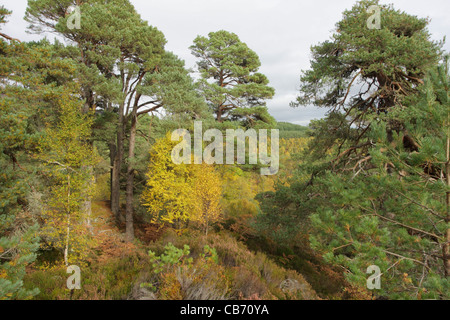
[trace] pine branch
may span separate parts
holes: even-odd
[[[20,43],[21,43],[21,41],[17,39],[11,37],[5,34],[0,32],[0,36],[7,39],[7,40],[12,41],[16,41]]]

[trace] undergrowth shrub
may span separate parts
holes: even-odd
[[[223,232],[206,236],[200,233],[191,232],[178,237],[169,232],[158,241],[150,245],[150,255],[153,262],[153,270],[158,274],[151,284],[145,283],[140,286],[152,290],[155,298],[166,299],[211,300],[216,299],[316,299],[317,295],[301,275],[294,271],[284,269],[271,260],[264,253],[252,253],[243,243],[238,241],[227,232]],[[285,290],[282,285],[286,281],[297,284],[292,288]]]
[[[67,289],[67,280],[70,275],[66,273],[66,267],[63,265],[58,265],[41,270],[30,271],[24,279],[25,286],[31,288],[36,287],[40,289],[40,293],[34,298],[38,300],[122,300],[127,299],[132,291],[134,283],[136,282],[142,272],[151,268],[150,259],[144,255],[133,253],[119,257],[94,262],[87,266],[81,268],[81,290],[75,290],[71,291]]]
[[[228,294],[228,280],[225,276],[223,267],[218,264],[219,261],[215,249],[207,245],[203,246],[203,253],[196,254],[196,259],[190,256],[190,248],[186,243],[181,250],[170,243],[164,247],[164,253],[158,256],[154,251],[150,250],[149,254],[152,265],[152,272],[158,276],[153,278],[153,282],[147,283],[141,283],[140,287],[146,290],[155,293],[155,297],[165,300],[225,300]]]

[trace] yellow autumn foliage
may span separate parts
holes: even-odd
[[[206,235],[208,231],[210,224],[216,221],[220,218],[221,210],[220,202],[222,195],[222,186],[220,176],[215,170],[213,166],[203,164],[193,166],[194,174],[194,182],[195,186],[193,194],[194,204],[194,210],[192,219],[200,224],[204,228]]]
[[[46,133],[40,141],[40,153],[38,157],[44,164],[42,169],[48,180],[48,186],[47,205],[44,209],[41,216],[43,223],[40,232],[44,247],[55,248],[64,254],[65,265],[76,263],[80,265],[86,257],[89,249],[93,243],[89,223],[90,219],[88,211],[83,208],[84,204],[92,198],[92,191],[94,184],[92,180],[92,168],[97,162],[95,151],[88,141],[91,134],[92,116],[80,113],[81,106],[79,102],[68,95],[63,95],[59,101],[60,113],[58,128],[47,128]]]
[[[179,143],[172,142],[169,133],[166,137],[156,142],[151,151],[151,160],[148,171],[146,175],[147,178],[146,187],[141,197],[142,205],[147,207],[148,212],[151,216],[153,222],[163,224],[172,224],[176,229],[180,229],[191,220],[198,223],[207,230],[211,223],[217,220],[220,214],[220,206],[219,204],[222,193],[220,178],[215,171],[214,166],[204,165],[189,165],[183,164],[177,165],[173,163],[171,156],[173,148]]]

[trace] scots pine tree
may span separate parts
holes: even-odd
[[[247,127],[254,127],[264,125],[275,126],[274,119],[268,112],[265,101],[272,98],[275,93],[274,89],[268,86],[269,81],[266,76],[257,72],[261,65],[258,55],[239,39],[236,34],[222,30],[209,33],[208,37],[198,36],[194,41],[194,45],[190,47],[193,55],[199,59],[197,63],[201,79],[199,83],[200,91],[205,98],[219,123],[226,121],[239,121]]]
[[[111,0],[105,1],[95,0],[77,1],[71,0],[59,2],[44,0],[29,1],[26,16],[32,30],[39,32],[46,30],[56,32],[72,42],[74,46],[67,48],[65,52],[79,62],[80,80],[85,106],[85,111],[100,108],[117,113],[116,138],[110,141],[112,165],[111,192],[111,208],[118,219],[122,169],[126,169],[126,238],[131,241],[134,237],[133,224],[134,179],[136,174],[135,151],[138,122],[140,117],[162,111],[166,114],[182,119],[196,119],[205,114],[206,107],[195,91],[192,81],[184,67],[184,63],[171,53],[164,51],[166,41],[162,33],[142,19],[128,0]],[[81,25],[79,29],[70,27],[70,13],[73,6],[78,6],[81,13]],[[129,149],[125,153],[125,144]]]
[[[258,219],[260,229],[280,241],[291,244],[299,232],[308,232],[311,244],[327,261],[341,266],[350,282],[366,288],[367,270],[372,265],[380,266],[382,287],[376,294],[393,298],[448,298],[448,217],[446,199],[448,190],[446,168],[446,146],[448,134],[448,72],[446,65],[434,70],[442,57],[441,44],[431,41],[427,26],[428,21],[373,1],[360,1],[352,9],[345,12],[331,39],[312,48],[311,70],[302,72],[300,94],[294,106],[312,104],[330,109],[326,119],[311,122],[310,128],[313,138],[303,157],[304,162],[291,180],[291,186],[278,185],[276,193],[262,197],[264,213]],[[366,26],[371,13],[366,12],[371,5],[379,5],[381,9],[381,29],[371,29]]]
[[[405,106],[400,105],[392,107],[389,113],[381,119],[373,119],[369,137],[377,144],[368,154],[372,167],[368,168],[360,162],[346,173],[336,174],[329,172],[314,183],[324,186],[322,195],[326,200],[311,217],[313,228],[311,242],[314,248],[323,254],[326,260],[340,265],[346,270],[345,274],[351,282],[364,286],[368,277],[365,270],[373,264],[381,269],[381,289],[376,294],[393,298],[424,299],[448,299],[450,290],[448,255],[449,214],[448,197],[449,129],[450,103],[448,66],[444,65],[431,72],[420,88],[420,94],[404,100]],[[386,130],[389,120],[399,122],[421,148],[413,151],[404,147],[404,133],[394,134],[391,140],[387,137]]]
[[[428,20],[411,15],[396,9],[391,5],[381,5],[378,0],[364,0],[356,3],[352,9],[344,12],[342,20],[336,24],[336,29],[330,39],[310,48],[312,52],[311,68],[303,72],[300,79],[300,94],[293,106],[313,105],[329,109],[328,118],[315,131],[316,139],[314,144],[320,155],[331,151],[336,155],[332,164],[336,166],[347,161],[351,157],[358,162],[372,145],[366,134],[371,128],[371,123],[368,118],[373,114],[387,113],[392,107],[403,103],[403,98],[416,92],[428,70],[436,65],[441,57],[441,43],[432,42],[427,28]],[[380,9],[381,22],[380,29],[367,27],[372,14],[367,9],[376,4]],[[387,128],[389,135],[402,130],[401,124],[392,121]],[[410,137],[405,135],[409,142],[414,144]]]
[[[25,275],[25,268],[36,260],[36,252],[39,247],[37,232],[39,227],[28,214],[26,198],[30,191],[30,173],[23,167],[22,154],[32,145],[35,138],[35,132],[30,129],[30,118],[33,114],[33,109],[26,103],[33,100],[34,94],[30,88],[39,88],[41,78],[35,73],[28,72],[29,61],[32,56],[26,46],[8,35],[0,34],[0,300],[7,299],[25,299],[30,298],[37,294],[38,290],[28,290],[24,289],[22,280]],[[0,6],[0,25],[6,22],[7,17],[11,12]]]

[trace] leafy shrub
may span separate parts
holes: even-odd
[[[152,264],[152,270],[157,276],[153,283],[144,282],[139,285],[143,289],[148,289],[153,292],[157,293],[160,299],[169,300],[214,300],[225,299],[228,289],[228,284],[222,267],[218,265],[219,260],[215,249],[207,245],[204,246],[203,253],[198,254],[195,261],[190,255],[190,248],[186,243],[181,250],[170,243],[164,247],[164,252],[159,256],[152,250],[149,251],[150,260]]]

